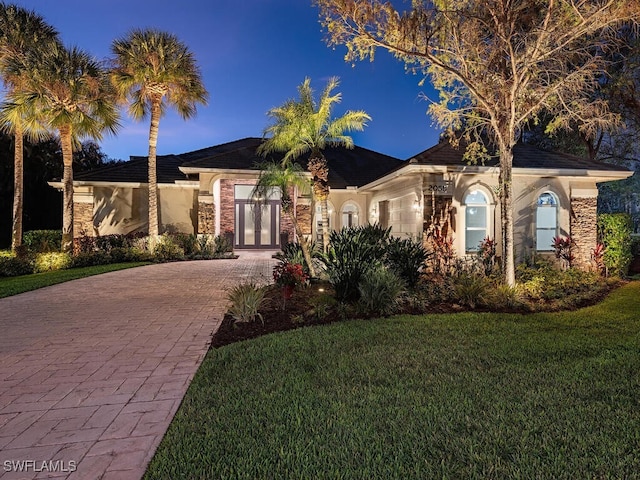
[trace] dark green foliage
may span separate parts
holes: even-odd
[[[397,308],[399,298],[405,288],[404,282],[395,271],[387,268],[380,264],[370,270],[361,280],[358,289],[360,295],[359,304],[367,314],[387,316],[395,312]]]
[[[213,251],[214,256],[219,256],[229,252],[233,252],[233,247],[232,240],[228,236],[219,235],[214,238]]]
[[[487,303],[490,290],[493,286],[490,280],[485,275],[478,275],[471,273],[464,272],[454,278],[453,283],[454,295],[457,302],[464,306],[474,309]]]
[[[73,255],[71,259],[71,267],[75,268],[82,267],[87,267],[91,266],[104,265],[108,264],[112,262],[112,257],[107,253],[103,251],[95,251],[93,252],[80,252]]]
[[[160,262],[169,261],[184,260],[185,256],[184,250],[174,240],[172,236],[168,235],[162,235],[159,242],[157,243],[153,252],[155,259]]]
[[[33,259],[26,257],[18,257],[11,255],[0,255],[0,277],[10,277],[30,274],[34,272]]]
[[[326,273],[335,291],[337,299],[341,301],[353,301],[359,298],[358,286],[362,278],[371,268],[382,262],[388,241],[390,229],[385,229],[377,225],[344,228],[339,231],[332,231],[330,237],[330,247],[328,252],[321,257],[324,264]]]
[[[173,240],[179,248],[180,247],[183,251],[185,256],[189,258],[192,257],[198,253],[198,239],[196,234],[177,233],[172,235]]]
[[[604,262],[609,274],[622,277],[626,276],[632,259],[631,246],[632,223],[631,218],[628,214],[622,213],[616,213],[612,214],[600,214],[598,217],[598,233],[600,241],[605,245]]]
[[[560,270],[550,261],[539,258],[532,260],[531,265],[519,264],[516,270],[516,276],[521,293],[530,300],[542,300],[546,301],[564,299],[581,294],[598,294],[607,284],[599,278],[598,272],[586,271],[575,268],[570,268],[566,270]]]
[[[61,245],[62,234],[61,230],[30,230],[32,231],[25,232],[23,236],[23,243],[24,245],[30,253],[43,253],[60,251]]]
[[[417,283],[420,277],[423,266],[429,255],[421,242],[417,242],[410,239],[402,239],[395,237],[390,237],[386,249],[385,262],[389,268],[396,272],[406,283],[408,287],[413,288]]]

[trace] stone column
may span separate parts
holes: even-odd
[[[197,234],[208,234],[213,235],[215,232],[215,219],[214,200],[212,195],[204,195],[200,194],[198,197],[198,221]]]
[[[90,236],[96,236],[96,233],[93,222],[93,196],[92,192],[74,192],[73,215],[74,215],[73,224],[74,237],[76,238],[83,235]]]
[[[574,261],[573,265],[579,268],[588,269],[591,267],[591,254],[597,243],[597,198],[593,197],[583,198],[571,198],[570,235],[574,243],[573,251]]]

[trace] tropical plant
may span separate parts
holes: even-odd
[[[346,132],[363,130],[371,117],[364,111],[348,111],[339,118],[332,118],[332,112],[335,105],[341,101],[341,93],[334,94],[333,90],[339,85],[338,77],[331,77],[328,82],[319,100],[315,101],[310,78],[306,78],[298,88],[299,100],[289,100],[281,106],[271,109],[268,113],[273,123],[265,129],[265,135],[269,135],[259,149],[259,153],[286,152],[283,160],[293,160],[305,154],[310,153],[307,165],[313,179],[313,197],[321,204],[323,251],[327,253],[329,242],[328,204],[327,199],[329,194],[328,167],[323,151],[326,147],[337,146],[353,148],[353,139]]]
[[[260,208],[264,200],[268,199],[272,188],[276,188],[280,194],[282,212],[292,221],[308,271],[312,277],[316,276],[309,244],[299,225],[295,208],[295,197],[300,194],[308,193],[309,187],[309,182],[300,166],[286,158],[281,162],[267,162],[260,165],[260,175],[251,195],[255,208]]]
[[[30,70],[41,61],[41,56],[49,53],[51,44],[59,42],[56,30],[45,22],[41,16],[14,4],[0,4],[0,75],[8,92],[15,93],[27,89],[30,79]],[[38,120],[39,112],[31,112],[35,115],[30,118],[23,117],[24,113],[10,109],[0,112],[0,123],[4,131],[13,134],[14,140],[14,189],[12,235],[12,251],[22,244],[23,227],[22,223],[24,191],[23,186],[24,157],[23,142],[25,135],[31,140],[40,140],[48,133]]]
[[[173,107],[184,120],[195,116],[197,104],[207,104],[208,95],[194,57],[186,45],[172,34],[152,29],[136,29],[125,37],[112,42],[113,63],[111,77],[119,97],[128,103],[128,112],[136,121],[150,117],[149,146],[148,155],[149,206],[149,234],[154,242],[159,233],[156,158],[159,122],[168,107]]]
[[[557,259],[561,260],[564,268],[570,268],[572,265],[575,257],[572,251],[574,243],[570,236],[565,237],[555,236],[553,240],[552,246],[554,250],[555,256]]]
[[[273,278],[276,285],[294,287],[302,285],[308,280],[308,276],[305,273],[302,265],[298,263],[292,263],[285,261],[280,261],[274,266],[273,273]]]
[[[385,263],[394,271],[398,274],[400,278],[406,282],[407,286],[411,288],[415,287],[420,278],[425,262],[429,256],[429,254],[424,247],[421,242],[410,240],[412,239],[402,239],[395,237],[390,238],[386,247]]]
[[[604,255],[606,248],[603,243],[598,242],[594,248],[591,253],[591,259],[597,272],[604,275],[606,272],[606,266],[604,260]]]
[[[493,272],[494,267],[496,263],[496,241],[486,236],[479,244],[479,247],[477,252],[477,256],[479,261],[482,266],[485,275],[488,276]]]
[[[227,292],[227,300],[230,304],[228,312],[236,322],[253,322],[257,317],[264,323],[263,318],[259,310],[265,300],[265,288],[257,286],[254,282],[247,282],[236,285]]]
[[[341,301],[353,301],[359,298],[358,286],[364,276],[368,274],[370,270],[382,262],[388,240],[390,229],[385,229],[378,225],[369,225],[356,227],[346,227],[339,231],[332,231],[330,238],[330,247],[327,253],[322,255],[322,260],[327,276],[334,289],[336,298]]]
[[[75,47],[68,49],[53,42],[47,54],[43,56],[38,64],[28,71],[29,80],[24,83],[20,91],[15,90],[8,93],[5,108],[8,114],[30,118],[41,118],[47,129],[58,132],[63,160],[63,210],[62,251],[72,252],[74,233],[73,226],[73,157],[74,145],[79,145],[79,140],[83,138],[101,139],[104,132],[115,133],[119,125],[114,93],[105,71],[98,62],[87,53]]]
[[[358,286],[358,290],[360,295],[359,302],[360,306],[369,314],[377,314],[385,316],[395,312],[398,306],[398,300],[405,288],[405,284],[401,277],[393,270],[379,264],[368,272],[367,275],[363,276]]]

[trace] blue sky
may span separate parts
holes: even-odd
[[[181,153],[246,137],[260,136],[268,123],[267,111],[298,95],[296,88],[308,75],[315,90],[320,92],[330,76],[340,77],[343,100],[333,114],[339,115],[349,109],[363,109],[373,118],[366,130],[352,135],[358,145],[406,160],[437,142],[438,133],[427,113],[428,103],[420,98],[423,93],[434,99],[434,94],[427,85],[419,86],[420,77],[405,73],[403,64],[385,52],[379,51],[374,62],[364,61],[352,65],[344,62],[345,47],[329,48],[324,41],[324,33],[319,23],[317,9],[307,0],[16,0],[19,5],[37,12],[59,31],[65,44],[81,47],[100,59],[109,57],[111,40],[126,35],[131,29],[151,27],[168,31],[178,36],[194,53],[210,96],[209,105],[199,108],[196,118],[186,121],[171,112],[161,119],[158,146],[158,154]],[[123,113],[122,128],[116,137],[107,137],[101,143],[102,149],[111,159],[128,159],[130,155],[147,155],[148,122],[134,122]]]

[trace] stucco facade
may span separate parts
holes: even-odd
[[[452,239],[455,250],[459,256],[474,254],[480,240],[488,236],[501,246],[500,208],[498,183],[499,169],[495,166],[471,166],[461,163],[461,154],[448,146],[440,144],[404,162],[369,151],[359,150],[367,160],[350,170],[342,162],[356,162],[360,160],[351,150],[349,159],[336,150],[328,157],[330,172],[336,172],[328,201],[331,230],[374,222],[389,227],[394,236],[423,239],[434,226]],[[218,235],[234,231],[236,248],[279,248],[282,236],[290,241],[295,239],[293,223],[281,210],[278,198],[269,198],[260,212],[253,208],[248,193],[258,177],[256,149],[260,139],[247,139],[190,153],[184,156],[197,161],[175,161],[174,181],[159,183],[160,231]],[[592,251],[596,244],[596,207],[599,183],[628,177],[632,172],[579,159],[523,147],[514,157],[513,184],[514,245],[517,262],[533,254],[552,254],[551,240],[554,236],[571,237],[574,243],[575,264],[588,268]],[[74,205],[74,226],[76,234],[101,235],[145,231],[147,227],[147,185],[143,182],[106,181],[97,174],[92,178],[80,178],[75,182]],[[295,212],[303,233],[316,240],[321,236],[319,206],[308,196],[292,190]],[[368,165],[377,165],[377,172],[367,172]]]

